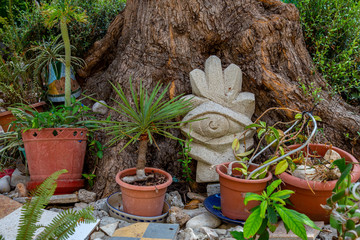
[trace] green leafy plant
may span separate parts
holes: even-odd
[[[359,104],[360,98],[360,77],[359,73],[360,65],[359,52],[360,28],[359,24],[360,18],[360,2],[356,0],[282,0],[285,2],[295,4],[299,11],[300,15],[300,19],[303,29],[306,45],[317,68],[335,93],[339,93],[347,101],[355,105]]]
[[[110,146],[116,143],[121,139],[125,138],[129,138],[129,140],[120,151],[127,147],[130,144],[139,141],[140,144],[136,168],[136,177],[124,181],[146,180],[144,168],[146,163],[146,155],[148,143],[154,143],[154,134],[158,134],[174,140],[181,140],[166,130],[173,128],[179,128],[181,121],[173,122],[171,120],[178,116],[186,114],[191,108],[190,99],[181,98],[181,94],[165,102],[165,97],[170,85],[167,85],[161,93],[162,84],[157,83],[152,92],[150,93],[144,88],[141,81],[137,93],[130,78],[130,89],[133,105],[131,105],[120,85],[116,86],[110,83],[117,94],[119,100],[113,99],[116,104],[115,108],[99,102],[99,103],[114,111],[127,120],[121,121],[113,121],[109,119],[102,121],[96,121],[96,123],[104,124],[107,126],[100,128],[109,132],[109,134],[115,136],[107,142]],[[90,97],[88,98],[97,101]]]
[[[19,147],[23,147],[23,142],[19,133],[14,131],[10,131],[5,133],[0,134],[0,144],[3,146],[0,150],[0,171],[4,168],[9,166],[14,165],[17,159],[21,159],[22,157],[19,151]]]
[[[31,78],[31,70],[29,67],[29,63],[24,57],[16,56],[11,57],[10,59],[6,61],[0,55],[0,95],[4,102],[0,104],[0,106],[7,107],[14,104],[19,103],[29,104],[36,103],[40,99],[41,95],[41,85],[37,82],[33,82]]]
[[[57,186],[56,179],[62,174],[68,171],[64,169],[54,173],[43,182],[37,189],[34,196],[31,200],[25,203],[21,211],[20,222],[16,239],[19,240],[29,240],[34,238],[35,231],[43,226],[36,225],[42,214],[42,210],[48,204],[49,200],[54,193]],[[77,212],[71,209],[64,211],[54,218],[50,224],[45,227],[37,237],[37,239],[66,239],[73,233],[76,226],[83,222],[88,223],[92,222],[96,219],[91,215],[93,210],[90,206]]]
[[[54,39],[61,33],[60,26],[56,25],[50,29],[44,27],[44,17],[41,13],[41,7],[36,3],[40,1],[6,0],[1,0],[0,8],[3,12],[0,16],[0,27],[2,24],[4,28],[0,28],[0,39],[5,45],[9,53],[16,52],[19,56],[28,50],[33,44],[38,45],[39,42],[50,42]],[[75,48],[70,50],[73,56],[83,57],[89,49],[96,41],[101,39],[106,33],[109,26],[114,19],[125,6],[126,0],[94,0],[90,1],[84,0],[73,0],[72,3],[74,6],[79,7],[87,12],[88,20],[86,23],[71,21],[68,26],[70,41]],[[10,9],[12,10],[13,18],[15,19],[14,24],[10,24]],[[27,52],[28,58],[35,57],[31,52]],[[6,3],[12,2],[11,7]]]
[[[94,182],[94,178],[96,178],[96,175],[91,173],[89,174],[82,174],[82,175],[88,182],[91,188],[92,186],[93,188]]]
[[[45,20],[45,24],[50,28],[54,26],[55,24],[60,23],[61,34],[64,43],[65,51],[65,106],[68,107],[71,105],[71,48],[69,34],[67,24],[72,20],[79,22],[86,22],[86,12],[80,10],[82,9],[71,4],[74,2],[71,0],[55,0],[50,4],[44,3],[42,10]]]
[[[288,144],[292,144],[294,141],[303,136],[301,133],[305,132],[309,132],[309,127],[313,125],[312,137],[316,132],[316,121],[321,119],[308,113],[300,113],[294,110],[286,108],[270,108],[263,113],[254,123],[245,127],[246,130],[242,133],[243,137],[249,130],[256,130],[259,141],[258,145],[254,148],[244,152],[238,153],[240,145],[239,139],[234,139],[232,146],[233,153],[237,161],[231,162],[227,168],[227,174],[232,176],[232,170],[234,169],[242,173],[242,178],[251,179],[261,179],[265,177],[268,170],[274,165],[274,171],[276,175],[281,174],[289,168],[294,171],[295,165],[292,155],[289,154]],[[294,120],[287,122],[277,122],[273,125],[269,125],[265,122],[260,120],[265,114],[273,110],[284,110],[295,113]],[[267,160],[263,161],[256,171],[249,172],[249,166],[253,164],[254,159],[267,149],[272,150],[272,153],[266,158]],[[280,124],[289,127],[284,133],[279,127]],[[241,167],[233,168],[233,163],[239,163]],[[303,142],[307,144],[310,142],[311,138],[306,138]],[[263,142],[265,142],[266,146],[262,147]]]
[[[330,211],[330,223],[332,227],[336,229],[339,239],[357,239],[360,235],[360,212],[359,208],[360,198],[360,183],[351,183],[351,175],[350,175],[353,165],[354,164],[347,164],[344,158],[333,161],[338,167],[342,173],[340,178],[338,179],[334,188],[333,193],[331,197],[327,199],[327,205],[321,206],[326,210]]]
[[[302,239],[307,240],[305,225],[307,225],[315,229],[320,230],[306,215],[297,212],[297,211],[286,208],[285,205],[287,200],[294,191],[288,190],[283,190],[275,191],[281,183],[280,178],[270,184],[264,192],[260,195],[253,193],[247,193],[244,202],[246,206],[249,201],[260,201],[260,205],[253,208],[250,215],[247,219],[244,226],[243,232],[237,232],[235,231],[231,232],[233,237],[239,240],[252,239],[256,239],[256,236],[259,236],[259,239],[269,239],[269,231],[273,232],[277,229],[278,220],[281,219],[284,223],[285,228],[289,232],[290,230]]]
[[[37,78],[40,83],[44,82],[43,76],[47,76],[48,74],[47,69],[51,64],[55,64],[56,62],[60,62],[66,65],[64,51],[65,46],[62,41],[58,42],[61,35],[59,35],[49,42],[44,41],[36,43],[36,45],[30,48],[29,51],[33,52],[34,57],[30,61],[29,66],[35,69],[33,76]],[[80,68],[84,66],[85,62],[80,58],[71,55],[71,66],[73,67]],[[74,50],[74,48],[71,44],[71,49]],[[53,68],[55,70],[57,69],[54,65]],[[56,73],[56,75],[60,75],[60,73]],[[57,78],[60,79],[60,77]]]
[[[182,149],[183,150],[177,153],[182,157],[177,161],[181,162],[183,176],[187,182],[192,182],[193,180],[191,176],[191,169],[189,165],[192,161],[192,158],[189,154],[191,150],[191,143],[193,140],[193,139],[190,134],[191,131],[190,130],[187,134],[187,138],[186,138],[185,142],[181,141],[179,141],[180,146],[181,144]]]
[[[18,132],[22,131],[26,131],[29,129],[38,128],[36,129],[49,128],[60,128],[64,127],[68,128],[73,127],[86,127],[90,129],[98,127],[92,122],[84,120],[86,118],[94,119],[93,115],[90,108],[84,105],[79,101],[72,97],[72,105],[68,107],[64,106],[65,105],[52,106],[50,110],[42,112],[39,112],[27,106],[21,105],[16,108],[10,108],[11,112],[17,119],[11,123],[11,126],[14,126]]]

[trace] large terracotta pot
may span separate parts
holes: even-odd
[[[279,177],[283,182],[283,189],[289,189],[294,191],[295,193],[289,198],[293,205],[293,209],[308,216],[311,219],[315,221],[322,221],[329,222],[329,213],[322,208],[319,204],[326,204],[326,199],[330,197],[337,181],[338,180],[329,181],[325,182],[309,181],[304,180],[293,176],[285,172],[281,174],[280,173]],[[323,156],[330,147],[329,145],[319,144],[310,144],[309,146],[311,151]],[[332,149],[339,153],[341,157],[345,158],[346,162],[350,162],[359,163],[352,155],[345,151],[335,147],[332,147]],[[356,182],[360,177],[360,167],[358,164],[354,164],[351,174],[351,181]],[[294,149],[300,146],[298,145],[294,145],[289,148]],[[302,150],[306,152],[306,148]],[[310,190],[310,186],[313,191]]]
[[[227,169],[223,165],[227,167],[230,163],[225,163],[221,165],[217,165],[216,170],[219,175],[220,186],[221,204],[221,210],[223,215],[229,218],[233,219],[242,220],[246,220],[250,214],[249,210],[260,204],[256,201],[250,201],[245,207],[244,202],[245,194],[248,192],[259,194],[267,187],[267,182],[272,179],[272,175],[269,171],[264,179],[254,180],[250,180],[242,179],[234,177],[227,175]],[[241,167],[241,164],[235,163],[232,167]],[[240,175],[239,171],[234,170],[233,173],[235,175]],[[254,169],[251,165],[250,171]]]
[[[0,113],[0,124],[4,132],[7,132],[9,126],[12,121],[16,120],[15,116],[10,112],[12,111],[8,111]],[[43,101],[41,102],[30,105],[30,107],[35,109],[39,112],[42,112],[43,110],[44,105],[46,105],[46,102]]]
[[[84,186],[84,179],[81,179],[84,160],[86,150],[87,130],[86,128],[47,128],[43,129],[31,129],[22,133],[22,137],[24,144],[30,175],[30,181],[28,184],[28,189],[32,189],[43,182],[44,180],[54,172],[63,169],[67,169],[68,173],[61,175],[57,181],[58,186],[55,193],[60,194],[71,193],[79,189]]]
[[[124,212],[135,215],[140,216],[148,217],[157,216],[161,215],[163,208],[165,195],[167,188],[172,182],[172,178],[170,174],[162,170],[154,168],[145,168],[145,172],[148,173],[152,172],[159,173],[166,176],[167,180],[165,183],[159,185],[153,186],[137,186],[123,182],[121,179],[126,176],[136,175],[136,168],[130,168],[119,172],[116,176],[116,181],[120,186],[122,194],[123,208]]]

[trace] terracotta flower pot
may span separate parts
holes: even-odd
[[[167,188],[172,182],[172,178],[170,174],[162,170],[154,168],[145,168],[145,172],[148,173],[152,172],[159,173],[166,176],[167,180],[165,183],[159,185],[153,186],[137,186],[123,182],[121,179],[126,176],[136,175],[136,168],[130,168],[119,172],[116,176],[116,181],[120,186],[122,194],[123,208],[124,212],[135,215],[140,216],[148,217],[157,216],[161,215],[163,208],[165,195]]]
[[[267,182],[272,179],[272,175],[269,171],[264,179],[254,180],[250,180],[242,179],[234,177],[227,175],[227,169],[223,165],[227,167],[230,163],[226,163],[221,165],[217,165],[216,170],[219,175],[220,186],[221,204],[221,210],[223,215],[229,218],[237,220],[246,220],[250,214],[249,210],[260,204],[256,201],[250,201],[245,207],[244,202],[245,194],[248,192],[259,194],[267,187]],[[236,171],[232,171],[234,175],[240,175],[240,172]],[[241,167],[240,164],[235,163],[232,167]],[[250,167],[250,171],[255,168]]]
[[[0,113],[0,124],[4,132],[7,132],[8,128],[8,127],[12,121],[16,120],[15,116],[10,112],[12,111],[8,111]],[[35,109],[40,112],[44,111],[43,110],[44,105],[46,105],[46,102],[42,101],[43,102],[36,103],[29,106]]]
[[[22,133],[23,141],[30,174],[30,181],[28,184],[28,189],[32,189],[43,182],[44,180],[54,172],[63,169],[67,169],[68,173],[61,175],[57,181],[58,185],[56,191],[57,194],[62,193],[71,193],[79,189],[84,186],[84,179],[82,179],[82,172],[85,154],[86,151],[87,129],[83,128],[46,128],[40,130],[34,128]]]
[[[290,200],[294,206],[292,208],[301,213],[303,213],[308,216],[311,220],[316,221],[322,221],[329,222],[329,213],[322,208],[319,204],[326,204],[326,199],[330,197],[337,181],[338,180],[329,181],[325,182],[309,181],[304,180],[293,176],[285,172],[281,174],[280,173],[279,178],[283,180],[283,189],[289,189],[294,191],[295,193],[291,195]],[[329,145],[317,144],[310,144],[309,146],[311,151],[323,156],[330,147]],[[332,149],[339,153],[341,157],[345,158],[346,162],[350,162],[359,163],[352,155],[345,151],[335,147],[332,147]],[[360,167],[358,164],[354,164],[351,174],[351,181],[356,182],[360,177]],[[294,145],[289,148],[294,149],[300,145]],[[313,191],[310,190],[310,186]],[[305,148],[303,151],[307,150]]]

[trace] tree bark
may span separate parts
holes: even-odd
[[[233,63],[239,65],[243,72],[243,90],[254,93],[256,97],[256,110],[254,119],[269,107],[287,107],[303,111],[312,109],[315,103],[301,91],[299,81],[308,86],[313,83],[315,88],[320,86],[323,90],[321,94],[323,99],[314,111],[314,115],[319,115],[323,120],[322,126],[326,135],[326,140],[339,147],[350,152],[353,146],[353,153],[359,158],[360,145],[352,146],[343,133],[348,133],[353,137],[360,128],[360,120],[359,109],[345,103],[342,99],[331,96],[326,90],[326,84],[316,71],[305,45],[298,12],[294,5],[275,0],[208,0],[204,1],[192,0],[179,0],[175,1],[161,0],[128,0],[126,8],[119,16],[124,22],[118,27],[122,30],[118,37],[114,60],[99,72],[87,79],[86,87],[100,99],[112,104],[110,97],[116,97],[107,81],[118,83],[128,89],[130,75],[136,85],[142,79],[145,86],[151,88],[159,81],[175,83],[176,94],[190,93],[189,72],[196,68],[203,69],[205,60],[211,55],[217,55],[221,60],[224,68]],[[121,169],[135,166],[137,146],[132,146],[119,154],[118,151],[123,143],[107,150],[98,167],[95,191],[105,197],[116,190],[115,175]],[[182,166],[176,161],[179,146],[176,142],[157,137],[156,142],[160,150],[150,145],[147,157],[148,166],[160,167],[178,176]],[[273,122],[293,117],[290,112],[276,112],[269,115],[266,120]],[[100,63],[109,56],[96,55]],[[174,135],[181,136],[176,131]]]

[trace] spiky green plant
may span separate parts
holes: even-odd
[[[36,231],[38,229],[43,226],[36,225],[43,213],[42,209],[48,204],[49,200],[54,193],[57,186],[56,179],[62,174],[68,171],[64,169],[54,173],[49,177],[39,186],[31,200],[25,203],[21,211],[20,223],[16,240],[28,240],[33,239]],[[77,212],[69,209],[63,212],[53,219],[53,221],[48,225],[45,228],[37,237],[37,239],[66,239],[73,233],[76,226],[82,222],[88,223],[94,221],[94,217],[92,215],[92,208],[89,207]]]
[[[130,88],[132,100],[134,106],[131,105],[120,85],[116,86],[110,83],[114,89],[120,101],[113,99],[117,106],[113,107],[98,102],[128,119],[124,121],[114,121],[110,120],[96,121],[97,123],[101,123],[108,126],[102,128],[114,136],[109,142],[110,146],[116,143],[121,139],[128,138],[130,139],[120,151],[124,149],[130,144],[139,141],[139,150],[136,168],[136,178],[132,178],[129,182],[146,179],[145,173],[146,155],[148,143],[154,143],[154,134],[158,134],[174,140],[181,140],[167,131],[172,128],[180,128],[180,123],[190,122],[194,120],[184,122],[180,121],[176,122],[170,121],[179,116],[184,115],[192,109],[190,99],[181,98],[182,95],[177,96],[166,102],[165,97],[170,85],[167,85],[161,92],[162,84],[158,82],[151,93],[146,90],[141,81],[138,92],[134,89],[131,78],[130,79]],[[88,98],[97,101],[90,97]]]
[[[63,41],[59,41],[61,35],[59,35],[51,41],[47,42],[44,39],[42,42],[38,42],[35,46],[29,49],[29,51],[33,52],[35,57],[31,59],[29,64],[34,70],[34,77],[38,78],[38,81],[42,84],[41,76],[45,71],[47,67],[51,64],[55,64],[56,62],[60,62],[66,65],[64,52],[65,46]],[[71,66],[79,68],[84,67],[85,63],[83,59],[71,55]],[[70,44],[71,49],[73,50],[76,48]],[[56,70],[56,67],[53,68]]]

